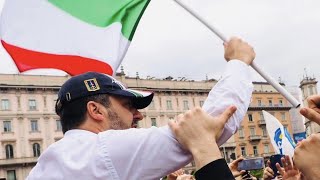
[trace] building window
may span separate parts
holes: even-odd
[[[6,159],[10,159],[14,158],[13,146],[10,144],[9,144],[5,146],[6,158]]]
[[[255,128],[250,128],[250,135],[253,136],[255,135]]]
[[[173,109],[172,106],[172,101],[171,100],[167,100],[167,110],[172,110]]]
[[[248,114],[248,118],[249,122],[252,122],[253,121],[253,117],[252,114]]]
[[[34,99],[29,99],[29,110],[36,110],[36,100]]]
[[[56,131],[62,131],[62,129],[61,120],[56,120]]]
[[[17,96],[17,101],[18,109],[22,108],[21,107],[21,105],[20,96]]]
[[[162,101],[160,96],[159,98],[159,106],[161,110],[162,108]]]
[[[279,106],[282,107],[283,105],[283,100],[279,100]]]
[[[259,154],[258,155],[258,150],[257,146],[253,146],[253,150],[254,156],[258,156]]]
[[[269,153],[269,145],[268,144],[264,144],[264,153]]]
[[[176,102],[178,109],[179,107],[179,98],[176,98]]]
[[[202,107],[204,103],[204,101],[200,101],[199,103],[201,108]]]
[[[7,180],[16,180],[16,174],[15,170],[7,170]]]
[[[151,118],[151,126],[157,126],[156,118]]]
[[[269,106],[273,106],[273,104],[272,100],[268,100]]]
[[[150,108],[148,109],[155,109],[155,104],[154,100],[152,100],[148,107]]]
[[[3,121],[4,132],[11,132],[12,130],[11,125],[11,121]]]
[[[241,147],[241,152],[242,156],[246,156],[246,148],[245,147]]]
[[[259,113],[260,119],[260,120],[264,120],[264,117],[262,112]]]
[[[223,153],[223,157],[228,161],[229,161],[229,153],[230,152],[226,151]],[[178,177],[178,179],[179,179],[179,178]]]
[[[308,86],[309,91],[309,95],[313,95],[314,94],[313,87],[312,86]]]
[[[2,99],[1,102],[1,110],[9,110],[9,99]]]
[[[240,128],[239,131],[239,138],[243,138],[244,136],[244,132],[242,128]]]
[[[266,127],[262,127],[262,130],[263,136],[267,136],[267,132]]]
[[[262,105],[262,101],[260,100],[258,100],[258,106],[261,107]]]
[[[189,110],[189,107],[188,102],[189,101],[185,100],[183,102],[184,107],[183,105],[184,109],[185,110]]]
[[[37,132],[38,130],[38,121],[36,120],[31,120],[31,131],[33,132]]]
[[[281,112],[281,118],[282,120],[286,120],[286,117],[284,112]]]
[[[33,156],[35,157],[39,157],[40,155],[40,145],[38,143],[34,143],[33,146]]]
[[[44,108],[48,107],[47,106],[47,98],[48,97],[44,96],[43,97]]]

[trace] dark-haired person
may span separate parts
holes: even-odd
[[[158,179],[188,164],[192,158],[191,154],[180,145],[168,126],[157,128],[139,129],[131,128],[136,122],[144,118],[138,109],[146,108],[152,100],[153,93],[140,92],[125,88],[120,82],[109,76],[97,73],[89,72],[72,78],[65,82],[60,89],[56,106],[56,111],[61,119],[64,135],[62,139],[48,147],[39,158],[37,164],[32,170],[27,178],[28,180],[63,179],[90,180],[94,179],[123,180],[131,179],[136,180],[151,180]],[[229,138],[239,125],[247,110],[253,89],[248,66],[254,59],[255,54],[251,46],[237,38],[233,38],[225,45],[225,57],[228,62],[226,70],[222,78],[211,91],[203,107],[211,116],[219,116],[230,104],[234,104],[238,110],[231,118],[223,131],[221,126],[221,143]]]

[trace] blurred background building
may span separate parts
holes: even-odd
[[[307,98],[312,95],[318,94],[317,89],[317,80],[313,77],[307,76],[309,75],[305,75],[303,79],[300,83],[300,85],[299,87],[301,88],[303,100],[303,105],[308,107]],[[306,119],[305,123],[306,129],[306,135],[308,136],[313,133],[317,133],[320,132],[320,127],[316,123]]]
[[[60,121],[54,109],[58,91],[60,87],[70,76],[48,76],[26,75],[6,75],[2,74],[0,77],[0,149],[0,177],[5,177],[9,180],[24,179],[36,163],[39,156],[49,145],[57,141],[63,137]],[[117,74],[116,78],[125,84],[130,88],[148,91],[154,91],[155,95],[151,104],[146,108],[141,111],[144,116],[143,120],[139,122],[138,127],[143,128],[154,126],[160,127],[165,125],[177,115],[196,106],[202,106],[210,90],[218,82],[214,79],[209,79],[201,81],[188,80],[184,78],[175,79],[169,76],[163,79],[158,79],[149,77],[142,80],[137,72],[136,77],[127,77],[123,71]],[[226,158],[228,162],[240,155],[251,157],[261,156],[267,158],[274,152],[267,134],[265,122],[262,115],[262,110],[266,110],[279,119],[292,135],[293,125],[289,111],[292,107],[284,97],[268,84],[263,82],[255,82],[253,95],[251,104],[238,132],[226,143],[220,147],[222,155]],[[193,164],[191,164],[185,169],[193,169]],[[305,90],[303,85],[301,85],[302,91],[310,91],[309,89]],[[316,93],[315,88],[312,92]],[[311,84],[307,84],[308,88]],[[307,96],[310,94],[303,94]]]

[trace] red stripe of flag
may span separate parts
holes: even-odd
[[[93,71],[107,74],[112,75],[113,71],[110,65],[106,63],[94,59],[77,56],[69,55],[60,55],[38,52],[29,50],[12,45],[6,43],[5,41],[1,40],[2,44],[14,61],[19,71],[22,72],[29,70],[41,68],[52,68],[62,70],[71,75],[76,75],[84,73],[89,71]]]

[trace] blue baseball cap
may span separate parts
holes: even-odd
[[[144,91],[140,91],[126,88],[122,83],[111,76],[105,74],[94,72],[88,72],[83,74],[72,77],[65,82],[61,87],[58,94],[57,105],[62,106],[80,98],[100,94],[105,94],[121,96],[126,97],[132,100],[133,106],[138,109],[142,109],[148,106],[151,102],[153,98],[154,94],[153,92]]]

